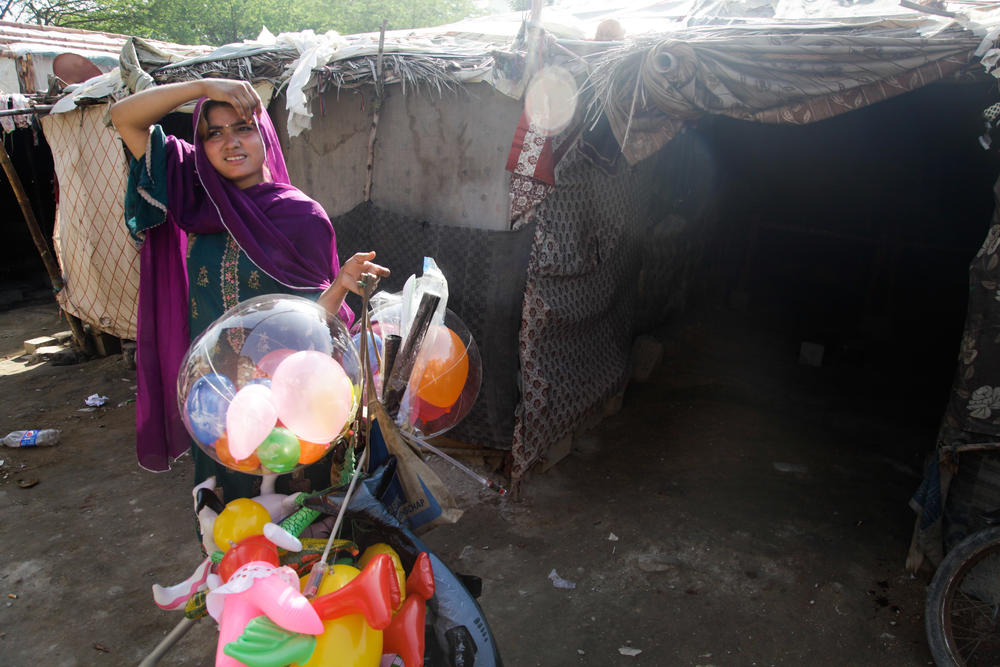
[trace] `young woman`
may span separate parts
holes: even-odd
[[[357,280],[363,272],[387,277],[389,270],[372,262],[375,252],[354,254],[339,270],[334,230],[322,206],[291,185],[276,134],[255,90],[245,81],[205,79],[149,88],[113,104],[110,115],[132,157],[125,201],[127,227],[141,244],[138,337],[137,453],[140,466],[157,471],[169,469],[169,462],[191,447],[194,456],[196,483],[215,474],[227,501],[254,494],[257,478],[220,467],[189,440],[177,410],[176,379],[181,360],[190,342],[226,310],[251,297],[271,293],[289,293],[317,297],[318,303],[350,324],[354,317],[343,301],[348,291],[357,291]],[[177,107],[198,99],[193,118],[195,133],[194,144],[166,134],[157,122]]]

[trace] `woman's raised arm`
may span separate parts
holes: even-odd
[[[249,82],[223,79],[202,79],[147,88],[114,104],[110,111],[113,122],[133,156],[139,158],[145,153],[150,126],[181,105],[203,97],[230,104],[242,118],[249,120],[261,106],[261,100]]]

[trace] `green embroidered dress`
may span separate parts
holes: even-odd
[[[188,235],[187,262],[190,340],[192,341],[225,312],[243,301],[260,295],[288,293],[287,289],[258,268],[228,233]],[[192,454],[195,465],[195,484],[215,474],[217,483],[224,491],[226,501],[241,497],[251,497],[258,494],[260,478],[234,471],[214,461],[192,441]],[[321,293],[295,291],[294,295],[315,299]]]

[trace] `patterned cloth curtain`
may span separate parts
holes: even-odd
[[[636,290],[637,242],[635,232],[645,218],[651,189],[651,170],[648,163],[610,175],[592,166],[579,152],[570,150],[556,168],[557,189],[539,205],[524,294],[519,338],[522,386],[512,449],[512,481],[516,484],[534,464],[545,457],[550,447],[566,436],[572,435],[587,417],[602,409],[608,399],[623,388],[629,369]]]
[[[627,160],[633,164],[651,155],[676,135],[685,122],[711,113],[759,122],[805,124],[863,107],[939,80],[969,65],[981,38],[955,27],[925,38],[899,22],[881,28],[840,26],[792,27],[771,26],[694,28],[673,34],[673,38],[642,46],[622,55],[611,55],[595,68],[592,78],[603,109]]]

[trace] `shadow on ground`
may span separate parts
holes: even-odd
[[[930,661],[922,630],[923,583],[902,570],[913,517],[905,503],[918,483],[914,453],[933,442],[932,416],[917,423],[890,400],[879,405],[879,383],[858,370],[810,368],[797,364],[797,350],[751,331],[693,327],[663,334],[666,356],[651,381],[629,387],[621,411],[578,439],[571,454],[551,470],[528,478],[518,503],[498,496],[437,461],[467,512],[458,524],[433,530],[423,538],[455,570],[484,578],[483,607],[507,665],[915,665]],[[6,360],[0,384],[5,401],[1,431],[52,426],[64,429],[60,446],[32,451],[0,449],[0,665],[122,665],[138,663],[181,617],[153,606],[150,585],[175,583],[188,576],[200,560],[189,496],[191,465],[185,459],[170,473],[152,474],[137,468],[134,457],[134,375],[115,357],[62,368]],[[161,665],[211,665],[216,631],[203,620],[166,656]],[[30,314],[25,339],[58,325],[52,308]],[[20,336],[18,310],[0,314],[0,329]],[[81,413],[86,396],[96,392],[110,397],[106,407]],[[557,588],[550,577],[553,570],[576,588]],[[15,481],[31,476],[39,483],[25,490]]]

